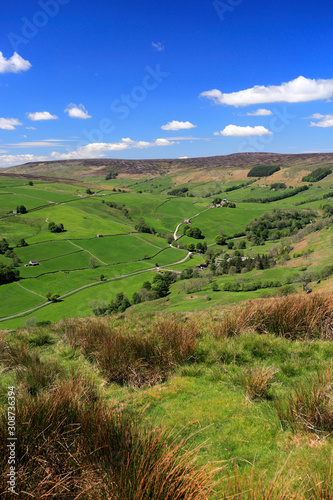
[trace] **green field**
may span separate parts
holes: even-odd
[[[191,294],[186,291],[191,280],[179,281],[171,286],[169,295],[165,298],[131,307],[140,310],[186,311],[209,308],[258,297],[268,290],[261,288],[251,292],[223,292],[224,283],[233,282],[237,278],[244,282],[262,281],[291,282],[296,280],[304,268],[319,272],[331,262],[331,227],[319,229],[305,246],[307,257],[293,258],[293,253],[298,244],[293,238],[263,241],[256,247],[244,237],[236,240],[233,250],[215,244],[215,236],[220,233],[229,238],[245,229],[248,223],[275,208],[305,209],[310,208],[321,211],[322,205],[328,202],[322,198],[331,188],[329,179],[313,185],[306,191],[292,197],[272,203],[241,203],[244,198],[278,195],[286,190],[271,191],[267,180],[260,180],[239,189],[227,192],[226,188],[239,185],[242,181],[228,179],[203,182],[189,181],[177,185],[190,188],[188,192],[198,197],[174,197],[166,193],[176,185],[173,176],[167,173],[158,177],[148,176],[141,180],[124,177],[107,182],[99,177],[93,177],[71,184],[35,180],[33,186],[29,186],[27,181],[7,178],[0,178],[0,209],[4,215],[0,222],[0,236],[6,238],[21,262],[18,267],[23,284],[30,292],[21,290],[25,300],[16,301],[8,310],[7,304],[13,297],[11,290],[19,290],[18,284],[2,285],[0,294],[6,297],[1,306],[1,317],[26,312],[32,304],[40,304],[38,294],[44,297],[48,292],[66,294],[85,286],[92,285],[67,297],[61,302],[36,311],[36,317],[45,318],[50,310],[55,321],[61,319],[62,314],[89,315],[88,299],[81,303],[79,297],[84,296],[108,301],[120,290],[131,295],[142,285],[140,275],[121,279],[120,277],[157,266],[177,272],[205,263],[207,256],[199,253],[188,257],[186,246],[190,243],[207,243],[209,260],[212,254],[221,259],[226,254],[233,256],[242,240],[247,244],[241,255],[253,258],[258,254],[273,252],[278,253],[281,245],[290,245],[288,261],[277,261],[273,269],[255,270],[239,276],[218,275],[205,279],[212,272],[208,269],[191,278],[196,289],[195,279],[203,278],[201,289]],[[202,241],[184,235],[178,243],[183,249],[170,248],[165,236],[173,233],[177,225],[187,219],[191,219],[191,227],[199,227],[204,236]],[[215,208],[207,210],[217,191],[221,191],[220,197],[236,202],[237,208]],[[37,210],[24,215],[6,216],[19,202]],[[158,234],[138,233],[134,228],[141,218]],[[52,233],[47,229],[50,221],[64,224],[64,233]],[[23,324],[28,315],[19,319],[1,322],[3,327]],[[113,191],[113,185],[127,186],[128,192]],[[321,200],[295,206],[299,202],[317,197]],[[24,267],[30,260],[38,260],[39,266]],[[16,247],[21,238],[25,239],[29,246]],[[0,256],[0,262],[11,264],[10,257]],[[119,276],[118,281],[100,282],[101,273],[107,281]],[[94,195],[86,195],[86,187],[91,187]],[[183,226],[179,226],[177,235],[183,235]],[[218,286],[218,290],[212,291],[212,280]],[[117,203],[115,207],[108,207],[107,202]],[[273,286],[269,293],[275,293]]]

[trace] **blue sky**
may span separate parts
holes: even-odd
[[[3,4],[0,26],[0,168],[32,161],[83,158],[174,158],[221,155],[249,151],[289,153],[332,151],[333,103],[333,52],[332,33],[333,7],[331,1],[241,0],[167,0],[122,0],[117,2],[102,0],[16,0]]]

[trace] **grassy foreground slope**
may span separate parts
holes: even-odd
[[[16,450],[18,458],[16,487],[22,497],[106,499],[229,499],[326,499],[332,497],[332,446],[333,414],[331,405],[333,374],[332,362],[333,350],[332,338],[333,308],[331,295],[314,294],[252,301],[225,311],[220,308],[207,312],[173,316],[163,314],[129,317],[119,315],[111,319],[69,320],[43,328],[34,327],[2,335],[0,343],[1,391],[5,397],[10,386],[15,386],[18,441]],[[7,408],[2,405],[0,422],[2,479],[7,471]]]

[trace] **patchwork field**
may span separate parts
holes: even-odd
[[[20,263],[16,263],[24,289],[13,283],[1,286],[0,293],[6,297],[0,304],[0,317],[2,328],[19,326],[31,318],[58,320],[70,314],[77,316],[92,314],[88,304],[92,298],[109,302],[121,291],[131,298],[147,280],[139,273],[146,271],[148,277],[156,266],[185,275],[190,268],[194,274],[170,285],[169,295],[164,297],[132,306],[133,310],[154,310],[186,311],[211,308],[218,304],[227,304],[261,296],[265,293],[279,293],[278,288],[291,283],[297,291],[302,289],[301,275],[311,271],[310,282],[331,263],[331,227],[326,227],[322,206],[330,203],[331,175],[317,183],[307,183],[308,189],[291,197],[268,203],[260,203],[261,199],[273,196],[283,196],[288,190],[304,184],[301,180],[302,168],[298,165],[287,167],[267,178],[259,179],[246,179],[246,170],[230,170],[227,177],[222,169],[220,181],[216,170],[213,180],[197,181],[203,171],[197,170],[191,181],[189,172],[164,173],[158,176],[152,173],[140,180],[122,172],[116,180],[104,181],[102,177],[91,176],[67,183],[35,177],[33,181],[0,176],[0,235],[7,240]],[[317,231],[308,231],[300,241],[288,231],[278,239],[264,239],[257,246],[245,237],[239,238],[237,234],[244,234],[248,224],[274,210],[306,210],[312,207],[323,222]],[[274,253],[275,265],[271,268],[223,273],[213,267],[214,260],[238,256],[254,260],[257,254]],[[180,225],[177,232],[178,239],[171,244],[175,228],[185,220],[190,220],[190,227],[201,229],[203,238],[197,239],[183,234],[184,226]],[[48,292],[64,295],[73,292],[58,302],[26,314],[32,307],[40,305]],[[237,208],[209,208],[215,198],[226,199],[235,203]],[[64,232],[53,233],[47,228],[50,222],[64,225]],[[167,194],[176,187],[188,189],[183,197]],[[20,204],[26,205],[27,213],[17,215],[9,214]],[[284,181],[287,188],[270,188],[273,181]],[[217,234],[227,238],[225,245],[216,245]],[[23,299],[12,301],[12,290],[18,290]],[[229,283],[238,285],[241,290],[223,290]],[[2,254],[0,260],[5,264],[11,264],[11,257]],[[32,260],[38,261],[40,265],[23,267]],[[209,268],[197,271],[195,267],[207,263]],[[21,317],[6,320],[9,316],[22,313]],[[200,249],[200,244],[206,244],[206,255]],[[142,232],[142,222],[150,232]],[[194,244],[194,251],[188,252],[187,247]],[[22,237],[28,246],[20,246]],[[133,278],[125,276],[138,272]],[[250,290],[253,282],[258,288]],[[256,201],[242,202],[251,198]],[[246,285],[250,289],[242,292]]]

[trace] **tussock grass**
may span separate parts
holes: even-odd
[[[31,395],[36,396],[39,391],[49,388],[60,378],[64,375],[64,371],[60,364],[55,360],[42,361],[38,352],[29,350],[29,344],[22,342],[6,342],[3,337],[0,341],[0,364],[4,366],[4,370],[11,370],[15,371],[17,383],[24,387]]]
[[[87,358],[96,361],[105,376],[111,381],[126,385],[133,386],[153,385],[164,380],[169,376],[176,365],[190,359],[195,351],[199,336],[199,330],[195,322],[191,321],[181,323],[173,317],[153,323],[153,328],[145,332],[140,332],[127,331],[125,326],[115,326],[103,319],[94,319],[79,321],[66,320],[64,327],[65,337],[72,347],[79,347]]]
[[[282,425],[289,425],[294,429],[302,428],[304,430],[316,433],[333,433],[333,364],[323,372],[318,373],[315,379],[300,383],[289,396],[286,405],[280,402],[276,407],[279,419]]]
[[[286,297],[255,300],[237,308],[225,315],[213,331],[216,338],[224,337],[228,337],[239,334],[246,329],[251,329],[259,333],[270,333],[292,339],[311,339],[318,338],[330,340],[333,338],[333,299],[332,295],[318,294],[310,295],[291,295]]]
[[[330,462],[328,465],[326,470],[322,472],[317,472],[312,469],[308,475],[308,482],[306,494],[306,498],[310,500],[331,500],[333,497],[333,458],[332,456]]]
[[[219,500],[295,500],[304,498],[301,491],[296,492],[292,492],[290,486],[293,480],[284,478],[284,482],[281,479],[282,470],[277,472],[272,479],[268,479],[266,473],[260,473],[253,465],[250,472],[240,472],[236,465],[233,474],[225,477],[223,480],[223,490]]]
[[[182,451],[186,441],[159,428],[153,431],[144,431],[137,421],[124,413],[110,410],[92,386],[77,378],[64,382],[48,394],[42,393],[33,398],[23,391],[17,398],[17,427],[20,431],[20,437],[16,445],[18,464],[16,489],[22,497],[69,499],[77,498],[88,499],[133,500],[208,500],[213,490],[212,479],[213,472],[208,466],[200,469],[195,466],[197,449]],[[1,480],[6,480],[8,451],[6,447],[7,425],[6,412],[2,411],[0,417]]]
[[[257,399],[272,399],[271,389],[275,374],[278,372],[274,367],[264,366],[257,364],[253,365],[255,366],[245,368],[239,373],[236,376],[236,381],[242,385],[245,389],[246,393],[246,397],[250,400]]]

